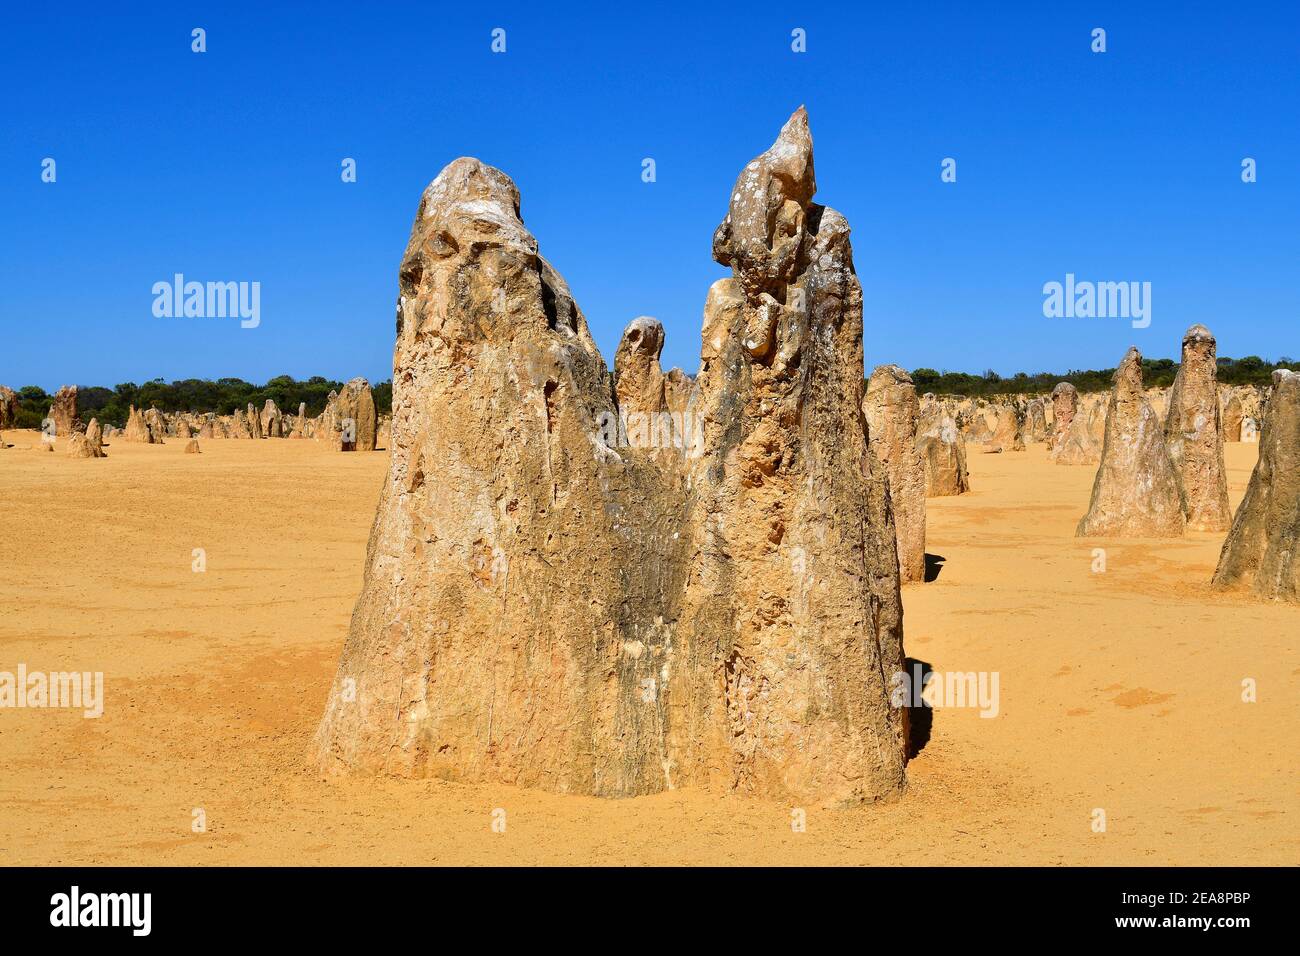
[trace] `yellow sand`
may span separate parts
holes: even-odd
[[[320,780],[306,759],[355,599],[386,454],[333,454],[310,441],[203,441],[201,455],[183,455],[183,440],[152,447],[113,442],[106,460],[75,460],[41,451],[36,433],[9,431],[0,458],[0,670],[101,670],[106,676],[105,715],[96,721],[67,710],[0,710],[0,864],[732,863],[763,864],[1294,864],[1300,860],[1300,779],[1297,775],[1300,609],[1207,592],[1223,535],[1197,533],[1176,541],[1078,541],[1072,529],[1086,509],[1094,468],[1051,466],[1041,445],[1022,453],[970,456],[973,494],[930,501],[928,551],[946,559],[937,580],[904,588],[907,652],[941,671],[997,671],[1000,714],[985,720],[973,709],[936,710],[929,742],[909,767],[910,789],[902,799],[856,811],[807,811],[807,832],[792,831],[790,806],[682,792],[624,801],[558,796],[509,788],[388,779]],[[1255,445],[1232,444],[1226,450],[1234,509],[1254,465]],[[1258,682],[1258,703],[1241,702],[1243,678]],[[1107,545],[1105,573],[1092,572],[1096,544]],[[1093,832],[1094,808],[1106,811],[1106,832]],[[193,833],[194,809],[204,810],[207,832]],[[196,547],[206,551],[206,572],[192,571]],[[496,808],[505,810],[505,833],[491,830]]]

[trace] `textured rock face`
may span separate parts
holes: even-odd
[[[1188,528],[1203,531],[1225,531],[1231,524],[1217,389],[1216,360],[1216,341],[1204,325],[1193,325],[1184,336],[1180,368],[1168,397],[1169,410],[1165,422],[1165,442],[1180,482]]]
[[[1021,426],[1021,417],[1018,409],[1011,405],[1001,404],[995,407],[993,412],[995,421],[990,438],[986,442],[986,450],[1000,452],[1025,451],[1025,446]]]
[[[1025,409],[1023,429],[1023,438],[1025,442],[1036,443],[1049,442],[1051,438],[1051,433],[1047,424],[1045,404],[1041,399],[1036,398],[1029,401]]]
[[[326,406],[314,422],[312,430],[313,438],[318,441],[328,441],[336,444],[339,440],[336,434],[338,426],[338,415],[337,411],[338,395],[332,389],[327,398]]]
[[[303,439],[307,438],[308,421],[306,413],[306,402],[301,402],[289,437],[295,439]]]
[[[1091,401],[1086,415],[1088,435],[1099,447],[1104,440],[1106,429],[1106,423],[1108,415],[1108,403],[1102,399],[1096,399]],[[1161,417],[1157,412],[1157,418]]]
[[[1077,411],[1078,401],[1078,393],[1074,386],[1067,382],[1060,382],[1052,391],[1053,419],[1051,442],[1051,454],[1054,459],[1065,443]]]
[[[264,436],[260,415],[251,402],[247,404],[245,416],[249,431],[249,437],[253,439],[262,439]]]
[[[143,420],[148,429],[150,442],[156,444],[164,444],[164,438],[166,431],[166,424],[162,413],[157,409],[152,407],[143,413]]]
[[[375,405],[370,385],[366,379],[358,377],[350,380],[339,394],[335,406],[338,449],[344,451],[373,451],[376,447],[377,426]]]
[[[135,443],[150,443],[152,439],[149,427],[145,421],[143,413],[131,405],[128,420],[122,435],[123,441]]]
[[[1060,383],[1053,392],[1054,406],[1054,420],[1051,458],[1058,465],[1091,465],[1100,463],[1102,442],[1094,435],[1094,424],[1101,418],[1092,415],[1092,408],[1079,405],[1076,389],[1068,383]]]
[[[1167,537],[1183,535],[1185,526],[1183,503],[1176,471],[1167,451],[1159,418],[1146,400],[1142,387],[1141,356],[1136,348],[1130,348],[1117,371],[1106,420],[1104,445],[1088,512],[1080,522],[1076,532],[1078,536],[1121,537]]]
[[[90,422],[86,429],[85,436],[87,442],[92,451],[94,457],[106,457],[106,453],[103,450],[103,430],[97,419],[92,417]]]
[[[690,516],[695,554],[685,598],[685,619],[693,622],[686,665],[696,703],[686,709],[696,726],[680,739],[696,742],[697,755],[680,760],[697,778],[707,767],[730,766],[730,787],[750,792],[831,801],[861,799],[896,791],[903,783],[904,720],[889,707],[884,682],[902,667],[902,639],[896,543],[883,469],[869,449],[861,414],[863,353],[861,289],[853,269],[848,224],[839,213],[808,201],[815,191],[811,139],[802,109],[789,120],[773,147],[746,166],[732,191],[729,213],[714,235],[714,258],[734,271],[710,291],[696,401],[705,414],[705,453],[693,464],[692,483],[698,498]]]
[[[703,365],[687,403],[705,416],[701,454],[670,455],[606,442],[600,423],[616,412],[609,373],[562,278],[541,256],[519,217],[519,194],[507,176],[472,159],[455,160],[425,191],[401,268],[390,465],[368,549],[365,579],[317,743],[324,766],[508,783],[617,797],[688,785],[831,803],[883,797],[903,786],[904,717],[889,706],[887,680],[903,665],[897,555],[883,471],[870,455],[862,414],[861,298],[842,217],[813,203],[811,140],[800,110],[768,153],[749,164],[733,192],[732,211],[715,236],[715,258],[732,264],[733,276],[715,285],[706,304]]]
[[[615,355],[613,380],[619,417],[618,444],[661,450],[675,456],[680,448],[698,454],[701,438],[700,428],[687,409],[693,383],[677,369],[666,375],[662,370],[658,359],[664,342],[663,326],[655,319],[643,316],[633,320],[626,328]]]
[[[17,394],[9,388],[0,384],[0,429],[16,427],[18,408]]]
[[[73,458],[92,458],[97,457],[89,443],[86,439],[84,434],[80,433],[74,433],[69,440],[67,451],[67,456]]]
[[[898,365],[885,365],[875,369],[868,382],[863,407],[868,424],[870,448],[883,465],[888,478],[890,498],[894,515],[901,581],[923,581],[925,574],[925,509],[926,483],[925,466],[917,447],[919,404],[911,376]]]
[[[965,441],[952,416],[943,414],[933,421],[932,425],[918,437],[917,448],[925,468],[925,492],[927,497],[939,497],[960,495],[970,490],[966,460]]]
[[[1241,442],[1241,433],[1244,414],[1241,399],[1237,394],[1230,394],[1224,403],[1221,415],[1221,423],[1224,442]]]
[[[1259,458],[1222,550],[1212,584],[1218,589],[1246,590],[1263,599],[1300,603],[1300,376],[1283,369],[1273,372],[1273,388],[1264,411],[1263,427],[1259,439]]]
[[[268,437],[277,438],[284,436],[283,427],[283,416],[273,400],[268,397],[260,414],[263,434]]]
[[[197,439],[191,438],[187,443],[184,449],[184,454],[195,454],[202,453]]]
[[[72,436],[79,422],[76,408],[77,394],[77,386],[62,386],[53,397],[48,417],[54,422],[55,436],[62,437]]]
[[[644,413],[658,413],[667,409],[665,390],[665,377],[660,366],[659,358],[664,342],[664,328],[657,319],[643,316],[633,320],[625,329],[614,358],[614,381],[617,400],[621,410]]]

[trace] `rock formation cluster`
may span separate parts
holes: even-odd
[[[906,712],[889,704],[889,679],[904,668],[898,558],[885,467],[871,451],[863,415],[861,294],[843,216],[816,203],[811,136],[802,109],[787,122],[775,144],[742,170],[713,243],[714,259],[733,271],[707,294],[698,376],[668,375],[660,397],[654,324],[643,322],[613,380],[568,289],[521,221],[519,192],[508,176],[471,158],[452,161],[424,192],[400,269],[390,462],[368,548],[364,581],[316,745],[323,768],[515,783],[563,792],[627,797],[686,785],[830,804],[885,798],[904,786]],[[619,440],[619,402],[702,416],[699,446],[637,448]]]

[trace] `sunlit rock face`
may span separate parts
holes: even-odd
[[[457,159],[424,191],[400,271],[389,466],[369,544],[363,586],[316,743],[323,768],[518,784],[565,792],[624,797],[687,786],[837,805],[886,797],[903,787],[905,719],[889,702],[889,679],[903,668],[901,603],[893,517],[882,466],[871,456],[863,415],[861,293],[842,216],[813,202],[812,145],[805,112],[799,110],[772,147],[742,171],[714,241],[715,257],[733,271],[708,292],[699,375],[660,372],[661,326],[649,319],[628,328],[611,376],[566,285],[522,223],[518,190],[505,174],[472,159]],[[628,409],[664,411],[699,425],[698,441],[639,448],[607,424]]]

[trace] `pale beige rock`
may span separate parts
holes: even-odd
[[[261,417],[259,413],[251,402],[248,402],[244,417],[248,427],[250,439],[259,440],[265,436],[262,427]]]
[[[1116,372],[1106,423],[1104,445],[1088,512],[1079,523],[1076,534],[1081,537],[1169,537],[1183,535],[1185,526],[1184,508],[1176,471],[1167,451],[1159,418],[1146,400],[1142,387],[1141,354],[1131,347]]]
[[[905,714],[889,708],[885,684],[902,668],[902,620],[895,535],[882,466],[868,447],[860,412],[863,358],[861,288],[854,273],[846,220],[834,210],[807,201],[816,189],[806,113],[798,111],[770,150],[746,166],[732,191],[729,214],[714,235],[714,258],[733,267],[731,283],[711,289],[696,403],[705,415],[705,454],[692,464],[692,482],[700,504],[691,511],[694,560],[686,593],[684,618],[695,625],[686,638],[690,720],[675,725],[679,763],[695,778],[723,770],[721,785],[764,796],[838,803],[896,792],[903,782]],[[714,682],[720,669],[725,689],[720,703]]]
[[[131,405],[128,420],[122,435],[123,441],[134,443],[152,443],[151,432],[142,412]]]
[[[771,149],[741,173],[728,218],[715,235],[715,257],[733,265],[733,278],[711,290],[705,318],[704,359],[688,404],[705,415],[703,454],[666,456],[603,441],[600,422],[615,412],[609,373],[564,282],[542,257],[519,217],[519,193],[506,175],[467,158],[452,162],[425,191],[401,268],[390,465],[368,549],[365,579],[317,742],[324,767],[499,782],[570,792],[622,797],[691,785],[812,804],[852,802],[895,794],[903,787],[905,716],[889,704],[889,682],[903,667],[897,556],[884,474],[869,450],[862,415],[861,297],[842,216],[813,203],[811,139],[801,110]]]
[[[67,456],[74,458],[98,458],[105,457],[105,453],[90,441],[84,433],[74,432],[69,439],[67,449]]]
[[[896,528],[900,575],[903,582],[923,581],[925,576],[925,508],[926,486],[925,466],[917,448],[919,404],[910,374],[897,365],[882,365],[874,370],[868,382],[863,403],[871,449],[884,466]]]
[[[1051,439],[1051,456],[1056,458],[1067,439],[1078,408],[1078,394],[1076,388],[1068,382],[1060,382],[1055,387],[1052,393],[1053,421]]]
[[[1026,403],[1022,433],[1023,440],[1028,443],[1042,443],[1051,441],[1051,433],[1047,421],[1045,404],[1041,398],[1035,398]]]
[[[1244,414],[1240,397],[1234,393],[1228,396],[1223,406],[1221,414],[1221,421],[1224,442],[1240,442]]]
[[[269,438],[277,438],[284,437],[282,414],[272,398],[267,398],[259,415],[263,434]]]
[[[197,439],[191,438],[187,443],[184,449],[184,454],[197,454],[201,453],[199,442]]]
[[[291,432],[290,437],[294,439],[304,439],[307,437],[308,419],[306,413],[306,402],[300,402],[299,409]]]
[[[925,467],[925,492],[927,497],[955,496],[968,492],[970,488],[966,459],[965,441],[953,418],[946,414],[940,414],[930,427],[918,437],[917,447]]]
[[[358,377],[349,381],[338,395],[335,405],[338,449],[344,451],[372,451],[376,449],[377,422],[372,390],[366,379]]]
[[[104,432],[96,417],[92,418],[86,429],[85,436],[87,443],[91,450],[94,457],[107,457],[103,449]]]
[[[1001,452],[1024,451],[1026,448],[1021,429],[1021,417],[1017,408],[1009,404],[998,404],[993,409],[994,422],[991,436],[985,441],[986,451]]]
[[[166,425],[162,413],[156,408],[151,407],[143,412],[143,420],[149,432],[149,442],[155,444],[164,444],[164,438],[166,430]]]
[[[53,424],[53,433],[58,437],[68,437],[78,430],[79,421],[76,406],[78,388],[74,385],[61,387],[53,396],[48,418]]]
[[[1179,479],[1189,529],[1201,531],[1224,531],[1231,525],[1217,389],[1216,341],[1209,330],[1198,323],[1187,330],[1182,343],[1181,364],[1168,398],[1169,411],[1165,423],[1165,443]]]
[[[1259,440],[1259,458],[1223,546],[1212,584],[1216,589],[1245,590],[1262,599],[1300,603],[1300,376],[1284,369],[1273,372],[1273,388],[1265,408],[1263,428]]]
[[[6,386],[0,385],[0,428],[16,428],[19,406],[16,392]]]

